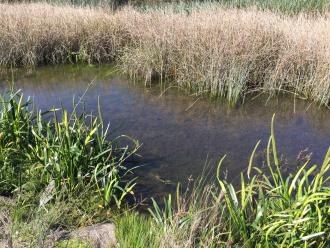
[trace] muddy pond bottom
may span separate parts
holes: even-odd
[[[231,107],[220,101],[213,101],[189,95],[172,88],[165,90],[160,85],[146,87],[140,83],[134,83],[124,78],[114,74],[114,68],[109,66],[96,67],[80,66],[61,66],[57,67],[44,67],[31,72],[17,71],[10,76],[2,75],[0,79],[0,90],[4,90],[14,78],[16,88],[21,88],[25,96],[33,97],[35,104],[43,110],[62,104],[65,108],[72,109],[73,96],[77,99],[83,95],[83,101],[86,111],[97,112],[99,96],[104,121],[110,123],[113,136],[124,134],[139,140],[142,146],[139,151],[140,157],[138,163],[142,166],[136,170],[139,180],[139,185],[136,190],[144,197],[151,196],[160,196],[174,189],[178,182],[185,183],[189,180],[199,177],[207,164],[209,173],[215,173],[214,169],[222,155],[227,154],[223,169],[222,174],[232,181],[239,180],[239,173],[247,168],[250,155],[257,141],[261,139],[261,145],[257,153],[256,162],[262,163],[262,157],[265,151],[269,135],[272,115],[276,113],[275,131],[279,154],[283,154],[282,159],[290,167],[296,166],[299,152],[307,149],[308,153],[312,153],[312,162],[320,163],[330,144],[330,110],[289,96],[269,99],[265,96],[246,99],[244,104],[236,107]]]

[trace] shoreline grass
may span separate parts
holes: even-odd
[[[43,3],[35,4],[0,4],[0,67],[33,67],[46,64],[73,63],[83,62],[92,63],[116,63],[121,70],[133,79],[139,78],[147,83],[155,80],[170,83],[189,89],[195,93],[224,98],[233,103],[237,102],[246,94],[252,92],[264,92],[275,94],[280,91],[285,91],[308,98],[328,106],[330,101],[330,27],[329,12],[322,15],[309,16],[305,14],[287,16],[272,12],[253,9],[222,8],[212,4],[202,8],[148,8],[142,11],[131,7],[126,7],[114,12],[106,8],[51,5]]]
[[[10,91],[0,96],[0,195],[15,195],[16,191],[21,192],[32,190],[36,194],[44,193],[40,200],[40,207],[54,198],[65,198],[69,195],[79,194],[87,188],[97,194],[102,201],[101,206],[106,207],[113,205],[120,208],[124,199],[132,190],[135,185],[134,178],[129,180],[129,176],[133,169],[126,167],[127,160],[135,153],[139,146],[137,142],[127,137],[121,136],[108,141],[109,125],[104,125],[100,109],[98,115],[87,114],[79,109],[79,101],[73,104],[73,110],[70,114],[65,108],[54,108],[44,112],[34,109],[33,104],[29,99],[25,99],[20,91]],[[131,148],[127,145],[122,147],[117,146],[120,140],[125,143],[132,143]]]
[[[11,90],[0,95],[0,247],[7,240],[9,247],[54,247],[63,228],[69,231],[80,226],[102,221],[108,218],[117,211],[127,205],[136,183],[133,173],[134,167],[128,163],[139,147],[138,142],[124,135],[109,139],[110,126],[103,123],[100,107],[95,115],[86,113],[81,105],[81,98],[77,101],[73,100],[73,106],[71,112],[63,108],[53,108],[43,112],[39,109],[35,109],[33,102],[23,96],[22,92]]]
[[[271,135],[268,142],[265,166],[256,165],[253,159],[254,154],[258,147],[259,141],[251,155],[250,160],[245,171],[241,173],[240,187],[236,188],[221,177],[221,165],[225,157],[219,162],[215,183],[206,182],[203,177],[195,184],[190,192],[182,194],[179,188],[175,197],[169,196],[164,199],[164,207],[160,208],[156,202],[150,208],[151,218],[143,218],[132,213],[124,216],[118,231],[120,247],[132,247],[134,240],[142,240],[153,237],[153,243],[148,247],[254,247],[328,247],[330,243],[330,211],[330,178],[329,174],[330,166],[330,146],[321,166],[310,164],[309,158],[303,159],[297,169],[285,174],[277,154],[273,118]],[[140,230],[141,226],[148,226],[149,232],[145,232],[138,238],[134,237]],[[127,230],[126,235],[121,234],[123,230]]]

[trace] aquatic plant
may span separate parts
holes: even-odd
[[[28,187],[32,182],[35,188],[46,191],[49,195],[46,197],[62,197],[68,194],[76,194],[87,187],[97,191],[103,199],[103,206],[116,205],[119,209],[123,199],[126,195],[131,193],[134,186],[134,177],[126,177],[131,173],[133,168],[126,167],[128,158],[133,155],[140,145],[134,140],[122,135],[109,141],[109,125],[104,125],[100,111],[96,116],[82,112],[78,114],[78,104],[74,104],[73,111],[69,114],[65,108],[54,109],[44,112],[31,108],[31,101],[25,101],[20,91],[12,92],[1,96],[0,111],[0,127],[2,137],[0,143],[0,194],[11,194],[14,190]],[[127,144],[119,147],[119,140]]]

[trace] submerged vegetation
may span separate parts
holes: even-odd
[[[42,65],[72,62],[82,62],[95,63],[114,62],[118,64],[119,68],[133,78],[141,78],[149,82],[155,79],[172,83],[180,87],[188,88],[197,93],[226,98],[231,102],[236,102],[248,92],[268,92],[272,94],[279,91],[286,91],[329,105],[330,97],[330,46],[330,25],[328,13],[311,15],[303,14],[288,16],[273,12],[248,9],[224,8],[215,3],[207,3],[187,8],[183,4],[181,8],[175,6],[138,9],[130,7],[125,7],[114,12],[107,8],[52,5],[41,3],[35,4],[0,4],[0,65],[6,67],[22,66],[27,67]]]

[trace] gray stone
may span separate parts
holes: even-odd
[[[74,231],[69,234],[69,238],[74,238],[93,243],[95,248],[100,248],[117,247],[117,241],[115,235],[115,225],[112,223],[104,223],[102,224],[97,224],[90,226],[78,229]]]
[[[55,182],[53,179],[46,188],[42,194],[40,198],[39,205],[41,207],[45,206],[50,200],[52,200],[55,193]]]

